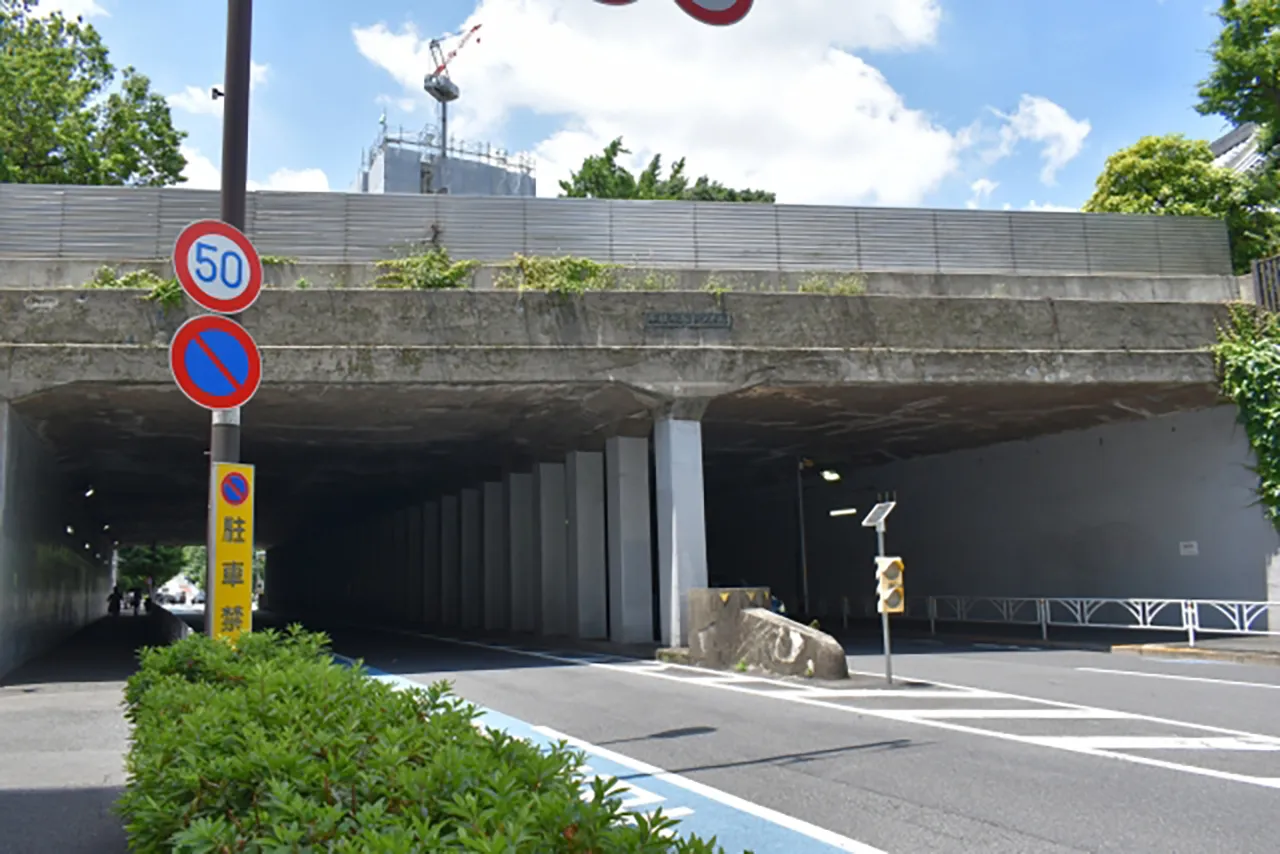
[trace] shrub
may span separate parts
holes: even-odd
[[[183,292],[176,278],[165,279],[149,271],[137,270],[119,274],[112,267],[104,265],[98,268],[93,277],[82,285],[88,289],[147,289],[146,299],[158,303],[168,309],[182,304]]]
[[[547,752],[495,729],[476,726],[477,708],[450,694],[448,682],[404,692],[369,678],[363,668],[339,666],[326,654],[327,637],[291,627],[286,633],[263,631],[244,636],[235,646],[196,634],[167,647],[144,650],[141,666],[125,687],[126,715],[135,730],[127,760],[128,784],[118,806],[134,851],[188,854],[223,852],[380,852],[384,854],[449,851],[549,854],[556,852],[712,853],[720,850],[713,842],[668,837],[676,823],[656,813],[625,824],[617,780],[596,780],[588,800],[581,796],[583,755],[560,743]]]
[[[565,294],[578,294],[593,290],[608,290],[616,287],[615,278],[616,265],[606,264],[587,259],[568,256],[556,257],[546,257],[517,255],[512,261],[507,263],[495,279],[495,287],[502,289],[533,290]]]
[[[395,259],[377,261],[375,266],[381,273],[373,282],[374,287],[425,290],[466,288],[473,273],[480,266],[480,262],[475,260],[454,261],[443,248],[435,248],[423,253]]]

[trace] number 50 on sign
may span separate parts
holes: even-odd
[[[263,271],[260,257],[251,242],[239,229],[217,220],[200,220],[186,226],[176,239],[172,260],[176,275],[184,291],[199,305],[209,311],[224,314],[237,314],[249,308],[259,296],[263,282]]]
[[[209,616],[213,621],[212,636],[233,639],[252,629],[253,580],[254,469],[252,465],[219,462],[213,464],[211,506],[215,509],[211,521],[208,591],[210,599]]]

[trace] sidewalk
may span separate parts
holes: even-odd
[[[85,628],[53,651],[11,672],[0,683],[0,828],[4,828],[0,848],[7,854],[120,854],[127,851],[125,833],[111,809],[125,782],[123,759],[127,748],[128,730],[121,707],[123,684],[136,667],[135,650],[147,642],[147,620],[126,615],[113,619],[103,619]]]

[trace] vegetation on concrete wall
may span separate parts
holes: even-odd
[[[93,278],[84,283],[83,287],[93,289],[143,289],[147,291],[145,299],[156,302],[168,308],[176,307],[182,303],[183,292],[176,278],[163,278],[149,271],[141,270],[132,271],[121,274],[111,267],[104,265],[97,270]]]
[[[292,627],[285,633],[254,631],[231,644],[196,633],[168,647],[148,649],[126,687],[124,704],[133,731],[127,758],[128,783],[118,805],[133,852],[263,852],[324,851],[339,854],[456,851],[546,854],[585,852],[633,852],[637,854],[716,854],[724,849],[695,837],[667,838],[679,825],[659,810],[624,823],[623,790],[617,779],[596,780],[585,794],[582,789],[583,754],[561,742],[546,750],[494,728],[476,726],[479,710],[452,694],[448,682],[406,692],[335,662],[328,654],[328,638]]]
[[[481,262],[473,260],[453,260],[444,248],[434,248],[428,251],[399,258],[377,261],[374,266],[381,272],[373,287],[386,288],[424,290],[452,289],[466,288],[470,286],[475,271]]]
[[[1267,517],[1280,530],[1280,316],[1250,304],[1230,305],[1228,320],[1219,329],[1219,339],[1214,351],[1224,394],[1234,402],[1256,460],[1254,469],[1258,477],[1257,495]]]

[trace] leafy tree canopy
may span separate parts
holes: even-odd
[[[185,570],[184,551],[182,547],[159,546],[126,546],[119,548],[117,570],[118,587],[126,591],[135,587],[146,589],[148,577],[158,587]]]
[[[1280,230],[1280,217],[1269,203],[1270,197],[1265,187],[1249,177],[1213,165],[1213,156],[1206,141],[1188,139],[1178,133],[1161,136],[1148,136],[1109,157],[1093,194],[1083,207],[1086,212],[1209,216],[1225,220],[1230,237],[1233,265],[1238,273],[1248,272],[1250,260],[1268,255],[1275,251]]]
[[[1274,126],[1280,122],[1280,0],[1224,0],[1217,15],[1224,26],[1211,47],[1213,65],[1210,75],[1200,84],[1197,111],[1204,115],[1220,115],[1237,125],[1249,122]]]
[[[637,177],[617,162],[618,156],[631,153],[624,146],[620,136],[607,145],[602,154],[587,157],[577,172],[572,173],[568,181],[559,181],[564,197],[580,198],[703,201],[730,202],[757,202],[772,203],[776,201],[775,193],[750,189],[740,190],[729,188],[702,175],[691,183],[685,172],[685,158],[675,161],[668,176],[662,177],[662,157],[656,154],[645,169]]]
[[[151,90],[149,79],[131,67],[123,68],[116,86],[116,70],[96,28],[80,19],[70,20],[57,12],[38,16],[36,0],[0,0],[0,143],[0,180],[17,183],[159,186],[180,182],[185,160],[179,149],[185,134],[174,127],[166,99]]]

